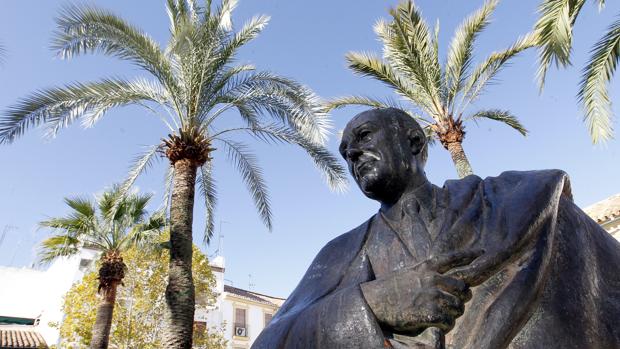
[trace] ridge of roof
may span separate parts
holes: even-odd
[[[271,296],[264,295],[250,291],[227,285],[224,285],[224,291],[246,299],[254,301],[260,303],[277,307],[280,307],[274,303],[263,297],[271,297]]]

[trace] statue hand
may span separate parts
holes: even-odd
[[[363,295],[380,323],[392,329],[396,332],[412,335],[416,335],[429,327],[437,327],[446,332],[452,329],[456,319],[463,314],[465,304],[471,297],[471,292],[465,282],[459,279],[441,274],[451,269],[471,263],[482,252],[475,251],[459,252],[433,257],[417,265],[400,270],[388,277],[361,284]]]

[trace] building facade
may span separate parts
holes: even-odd
[[[17,268],[0,266],[0,281],[2,285],[0,289],[0,332],[7,333],[32,332],[41,336],[48,345],[55,344],[59,341],[59,331],[52,324],[59,324],[63,319],[64,315],[62,311],[63,296],[68,292],[74,282],[81,280],[85,272],[98,254],[96,250],[83,249],[79,254],[68,258],[67,257],[59,258],[52,262],[46,271],[30,268]]]
[[[210,262],[216,281],[216,287],[218,295],[215,305],[210,308],[197,309],[195,319],[196,327],[214,329],[223,331],[224,338],[228,341],[228,349],[249,349],[252,344],[277,311],[284,301],[283,298],[275,297],[227,285],[224,280],[225,270],[224,256],[217,256]]]

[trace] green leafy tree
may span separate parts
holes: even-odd
[[[87,6],[67,6],[57,20],[58,30],[55,35],[53,46],[63,58],[69,58],[86,53],[98,52],[132,62],[150,75],[152,79],[140,78],[133,80],[110,78],[98,82],[78,83],[39,91],[21,100],[8,110],[0,121],[0,143],[10,143],[33,126],[46,125],[51,135],[79,119],[85,127],[94,125],[110,108],[127,105],[138,105],[157,115],[171,131],[162,143],[154,145],[138,158],[122,188],[125,192],[160,153],[170,161],[168,177],[170,184],[170,267],[166,298],[169,311],[165,348],[191,348],[194,312],[194,290],[191,272],[193,207],[196,183],[206,205],[206,242],[212,237],[216,196],[211,153],[216,150],[213,143],[234,163],[250,192],[262,220],[268,228],[272,228],[272,213],[267,190],[261,170],[248,146],[228,137],[237,133],[246,133],[264,142],[294,144],[306,151],[333,188],[341,188],[346,182],[346,171],[324,146],[330,124],[315,95],[307,88],[296,82],[269,72],[257,71],[252,65],[236,64],[235,57],[239,49],[257,36],[267,24],[269,17],[255,16],[236,32],[232,28],[231,16],[237,0],[224,0],[217,6],[208,0],[203,7],[195,0],[167,0],[167,10],[170,21],[170,39],[163,49],[145,33],[109,11]],[[218,129],[214,121],[237,114],[244,125],[238,128]]]
[[[146,250],[133,247],[126,251],[123,256],[127,269],[123,287],[119,289],[110,332],[110,346],[121,349],[157,349],[162,348],[165,305],[164,293],[168,268],[168,250]],[[96,317],[97,298],[94,290],[97,284],[97,274],[93,272],[85,275],[81,282],[75,284],[66,295],[63,304],[64,320],[60,326],[61,348],[88,347],[92,339],[91,331],[86,330],[94,324]],[[213,293],[215,281],[206,257],[195,245],[192,266],[198,306],[207,307],[214,305],[216,294]],[[225,349],[226,343],[219,328],[194,332],[194,348]]]
[[[615,72],[620,55],[620,19],[610,25],[604,34],[592,48],[591,56],[583,70],[582,78],[579,85],[578,98],[584,109],[584,119],[593,143],[605,142],[613,136],[612,113],[608,90],[608,85]],[[539,41],[539,64],[538,77],[541,90],[544,85],[547,72],[550,65],[554,63],[558,66],[565,67],[571,64],[570,59],[572,49],[574,24],[586,0],[544,0],[539,7],[540,16],[535,26]],[[605,0],[596,0],[600,10],[605,6]]]
[[[468,106],[476,100],[501,69],[514,57],[519,53],[535,44],[534,36],[531,34],[519,39],[509,48],[499,52],[494,52],[477,66],[473,66],[473,50],[477,36],[489,25],[489,18],[499,1],[490,0],[463,22],[456,31],[450,45],[445,65],[441,67],[438,52],[438,38],[439,24],[432,30],[423,19],[421,14],[412,1],[403,1],[397,7],[390,10],[391,22],[379,20],[374,29],[383,45],[383,59],[374,54],[351,52],[346,55],[349,68],[361,76],[369,76],[386,84],[405,100],[411,103],[416,110],[410,111],[410,115],[425,125],[429,135],[434,135],[449,152],[456,167],[459,176],[463,177],[472,173],[472,168],[463,149],[462,144],[465,135],[464,122],[472,120],[489,119],[504,123],[525,136],[527,131],[509,111],[496,109],[484,110],[464,115]],[[399,106],[390,100],[384,101],[366,96],[348,96],[334,99],[326,103],[327,111],[349,105],[362,105],[376,107]]]
[[[41,243],[40,258],[41,262],[48,262],[59,257],[76,255],[83,246],[98,249],[101,253],[99,261],[96,292],[102,296],[97,306],[92,308],[97,317],[91,327],[84,327],[84,331],[93,331],[90,343],[93,349],[107,349],[118,286],[122,284],[127,269],[123,259],[124,252],[133,247],[143,247],[160,234],[166,222],[162,213],[148,216],[145,208],[152,196],[146,195],[130,194],[117,201],[120,188],[116,187],[104,193],[94,202],[80,197],[66,198],[65,202],[73,211],[65,217],[51,218],[40,223],[41,227],[53,229],[57,233]],[[93,283],[92,293],[95,288]]]

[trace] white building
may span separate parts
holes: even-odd
[[[619,193],[585,208],[584,211],[604,229],[610,233],[615,239],[620,241],[620,193]]]
[[[85,271],[98,254],[95,250],[83,249],[78,255],[68,258],[59,258],[52,262],[47,270],[43,271],[30,268],[17,268],[0,266],[0,331],[11,331],[15,332],[34,331],[42,336],[47,344],[57,344],[59,337],[58,329],[51,327],[49,323],[60,323],[64,315],[61,310],[64,295],[70,289],[74,282],[81,280]]]
[[[63,319],[62,307],[63,297],[73,284],[81,280],[92,261],[98,257],[97,250],[83,249],[78,255],[68,258],[59,258],[53,261],[46,271],[29,268],[0,267],[0,337],[23,336],[24,340],[40,334],[48,345],[57,344],[59,340],[59,332],[57,328],[51,327],[50,323],[60,324]],[[215,306],[210,309],[196,309],[195,322],[197,330],[208,328],[224,328],[224,335],[230,349],[248,349],[259,334],[282,304],[284,299],[265,295],[224,284],[224,258],[220,256],[210,261],[216,281],[216,290],[218,294]],[[0,341],[0,348],[13,348]],[[15,348],[28,348],[24,346],[15,346]]]
[[[225,266],[224,257],[218,256],[211,261],[211,267],[216,278],[216,288],[219,295],[213,309],[197,309],[195,319],[198,328],[211,327],[224,327],[224,336],[228,341],[228,349],[248,349],[282,304],[285,299],[270,296],[230,286],[224,284],[224,278]]]

